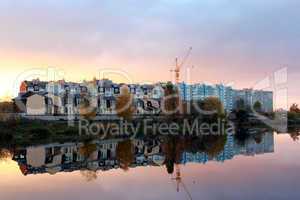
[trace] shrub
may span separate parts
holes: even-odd
[[[78,135],[78,130],[76,129],[68,128],[65,130],[59,131],[55,133],[56,135],[67,136],[73,136]]]
[[[44,140],[49,139],[52,135],[52,133],[46,128],[34,128],[29,131],[29,132],[31,136],[31,139],[36,140]]]
[[[6,145],[11,143],[13,141],[14,137],[12,134],[13,133],[7,132],[1,132],[0,135],[0,144]]]

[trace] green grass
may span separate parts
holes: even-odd
[[[12,146],[21,146],[28,145],[41,144],[55,142],[77,141],[86,140],[89,136],[80,136],[78,130],[78,126],[70,127],[67,123],[59,122],[49,122],[39,121],[19,120],[15,120],[17,121],[0,122],[0,145],[3,146],[11,145]]]

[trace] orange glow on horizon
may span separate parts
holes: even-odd
[[[56,69],[63,70],[64,74],[62,78],[68,81],[80,82],[84,80],[91,80],[95,77],[98,78],[109,78],[115,82],[124,83],[155,83],[160,81],[164,82],[172,80],[173,75],[169,71],[172,66],[172,57],[168,58],[159,58],[156,60],[149,58],[138,59],[134,58],[128,58],[118,55],[115,56],[106,54],[91,59],[83,58],[73,58],[69,55],[54,55],[42,53],[22,53],[11,50],[5,52],[1,52],[0,59],[0,65],[2,76],[0,80],[0,101],[6,100],[17,95],[22,80],[16,81],[21,73],[35,69],[47,70],[51,65]],[[181,76],[181,80],[190,83],[199,83],[203,82],[212,84],[221,83],[227,84],[232,82],[235,89],[246,88],[251,88],[260,79],[264,78],[266,72],[262,72],[259,76],[251,73],[247,74],[243,73],[243,70],[236,70],[232,73],[221,66],[217,68],[212,66],[219,66],[216,60],[203,60],[203,57],[201,61],[197,60],[191,61],[183,68]],[[128,77],[121,77],[120,75],[112,74],[102,77],[100,77],[100,71],[106,69],[124,72]],[[299,102],[299,98],[294,91],[288,100],[289,105],[295,102]],[[195,68],[191,69],[189,77],[187,74],[187,68],[191,63],[195,64]],[[36,76],[26,79],[40,78],[40,80],[45,80],[45,78]],[[223,66],[231,60],[224,60]],[[255,61],[252,65],[256,66]],[[247,64],[251,66],[251,62]]]

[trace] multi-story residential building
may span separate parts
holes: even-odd
[[[209,88],[204,84],[194,84],[196,85],[192,85],[189,87],[191,92],[190,91],[189,98],[189,99],[194,100],[202,100],[206,98],[209,92],[210,93],[211,93],[213,97],[215,92],[214,90],[213,92],[213,88]]]
[[[67,91],[69,91],[70,87],[69,89],[69,84],[62,80],[61,81],[55,82],[53,81],[46,83],[46,91],[49,93],[57,96],[63,94]]]
[[[233,105],[234,95],[234,90],[229,86],[224,86],[223,84],[219,84],[217,85],[216,86],[216,91],[217,95],[216,95],[220,100],[223,104],[225,110],[228,112],[232,111],[234,109]]]
[[[43,82],[38,80],[25,81],[21,84],[19,96],[15,100],[23,102],[25,108],[23,110],[29,115],[76,115],[80,114],[80,106],[87,102],[92,109],[98,114],[116,114],[116,105],[117,99],[121,92],[121,87],[127,87],[133,98],[133,104],[137,107],[136,112],[139,114],[159,113],[162,99],[164,96],[164,84],[160,83],[152,85],[129,84],[129,85],[113,83],[112,81],[107,79],[88,81],[80,83],[67,82],[63,80],[59,81]],[[236,109],[238,100],[243,100],[245,106],[251,108],[257,101],[261,103],[263,112],[269,112],[273,111],[273,92],[268,92],[249,89],[235,90],[231,87],[220,84],[215,85],[201,84],[187,84],[183,82],[177,85],[180,97],[182,101],[203,100],[209,97],[215,97],[219,98],[228,113]]]
[[[121,87],[127,87],[133,98],[134,105],[138,107],[137,112],[140,114],[148,114],[160,112],[160,100],[164,95],[164,91],[161,84],[149,85],[129,84],[129,85],[113,83],[111,80],[106,79],[98,80],[95,79],[89,82],[85,81],[80,83],[67,82],[63,80],[60,81],[42,82],[38,80],[29,81],[25,81],[21,84],[19,96],[14,100],[24,103],[23,110],[27,115],[76,115],[80,114],[81,106],[88,102],[88,106],[98,114],[116,114],[116,101],[121,92]]]
[[[179,94],[182,100],[186,101],[197,100],[203,100],[209,97],[218,97],[222,103],[225,109],[225,110],[229,112],[233,110],[233,102],[234,96],[233,89],[230,87],[225,86],[222,84],[215,85],[199,84],[192,84],[180,83],[178,86],[179,90]]]
[[[186,101],[197,100],[202,100],[208,97],[212,96],[216,96],[216,92],[215,88],[209,85],[203,84],[187,84],[183,82],[183,83],[178,84],[179,94],[182,100]]]
[[[23,81],[20,86],[20,94],[24,94],[28,92],[39,93],[41,93],[46,92],[47,88],[46,89],[47,82],[41,81],[39,79],[35,79],[31,81]]]
[[[190,96],[190,92],[189,90],[189,94],[187,90],[188,90],[188,87],[189,85],[183,82],[181,83],[180,83],[177,85],[178,89],[179,95],[183,101],[188,101],[191,99],[187,99],[187,96]]]
[[[252,102],[252,90],[250,89],[244,89],[242,90],[235,90],[235,97],[234,95],[235,101],[234,99],[235,107],[239,106],[237,104],[239,100],[242,100],[245,107],[251,108]]]
[[[260,102],[262,106],[262,111],[265,112],[272,112],[273,110],[273,92],[268,91],[256,90],[253,94],[253,104],[255,104],[255,102]]]
[[[235,93],[234,98],[235,98],[234,103],[235,103],[234,107],[238,106],[235,104],[240,100],[242,100],[244,104],[245,107],[249,109],[253,108],[254,104],[258,101],[261,105],[262,112],[272,112],[273,110],[273,92],[269,91],[256,90],[250,89],[244,89],[242,90],[235,90],[234,93]]]
[[[187,84],[183,82],[183,83],[178,84],[179,94],[182,100],[184,101],[199,100],[203,100],[209,97],[215,97],[219,98],[223,105],[225,110],[228,112],[230,112],[237,108],[237,104],[238,100],[243,100],[245,107],[252,108],[256,101],[261,103],[263,112],[273,112],[273,93],[269,91],[255,90],[250,89],[236,90],[229,86],[226,86],[222,84],[213,85],[201,84]]]

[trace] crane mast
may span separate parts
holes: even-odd
[[[185,184],[182,179],[181,172],[179,164],[176,164],[176,168],[175,177],[171,179],[176,181],[176,191],[179,192],[180,190],[180,186],[181,184],[183,188],[185,193],[187,194],[187,198],[190,200],[192,200],[193,199],[191,194]]]
[[[171,72],[175,72],[175,83],[178,84],[180,83],[180,74],[182,66],[184,65],[190,54],[192,50],[192,47],[190,47],[186,54],[181,63],[180,64],[177,57],[175,60],[175,69],[173,70],[171,70]]]

